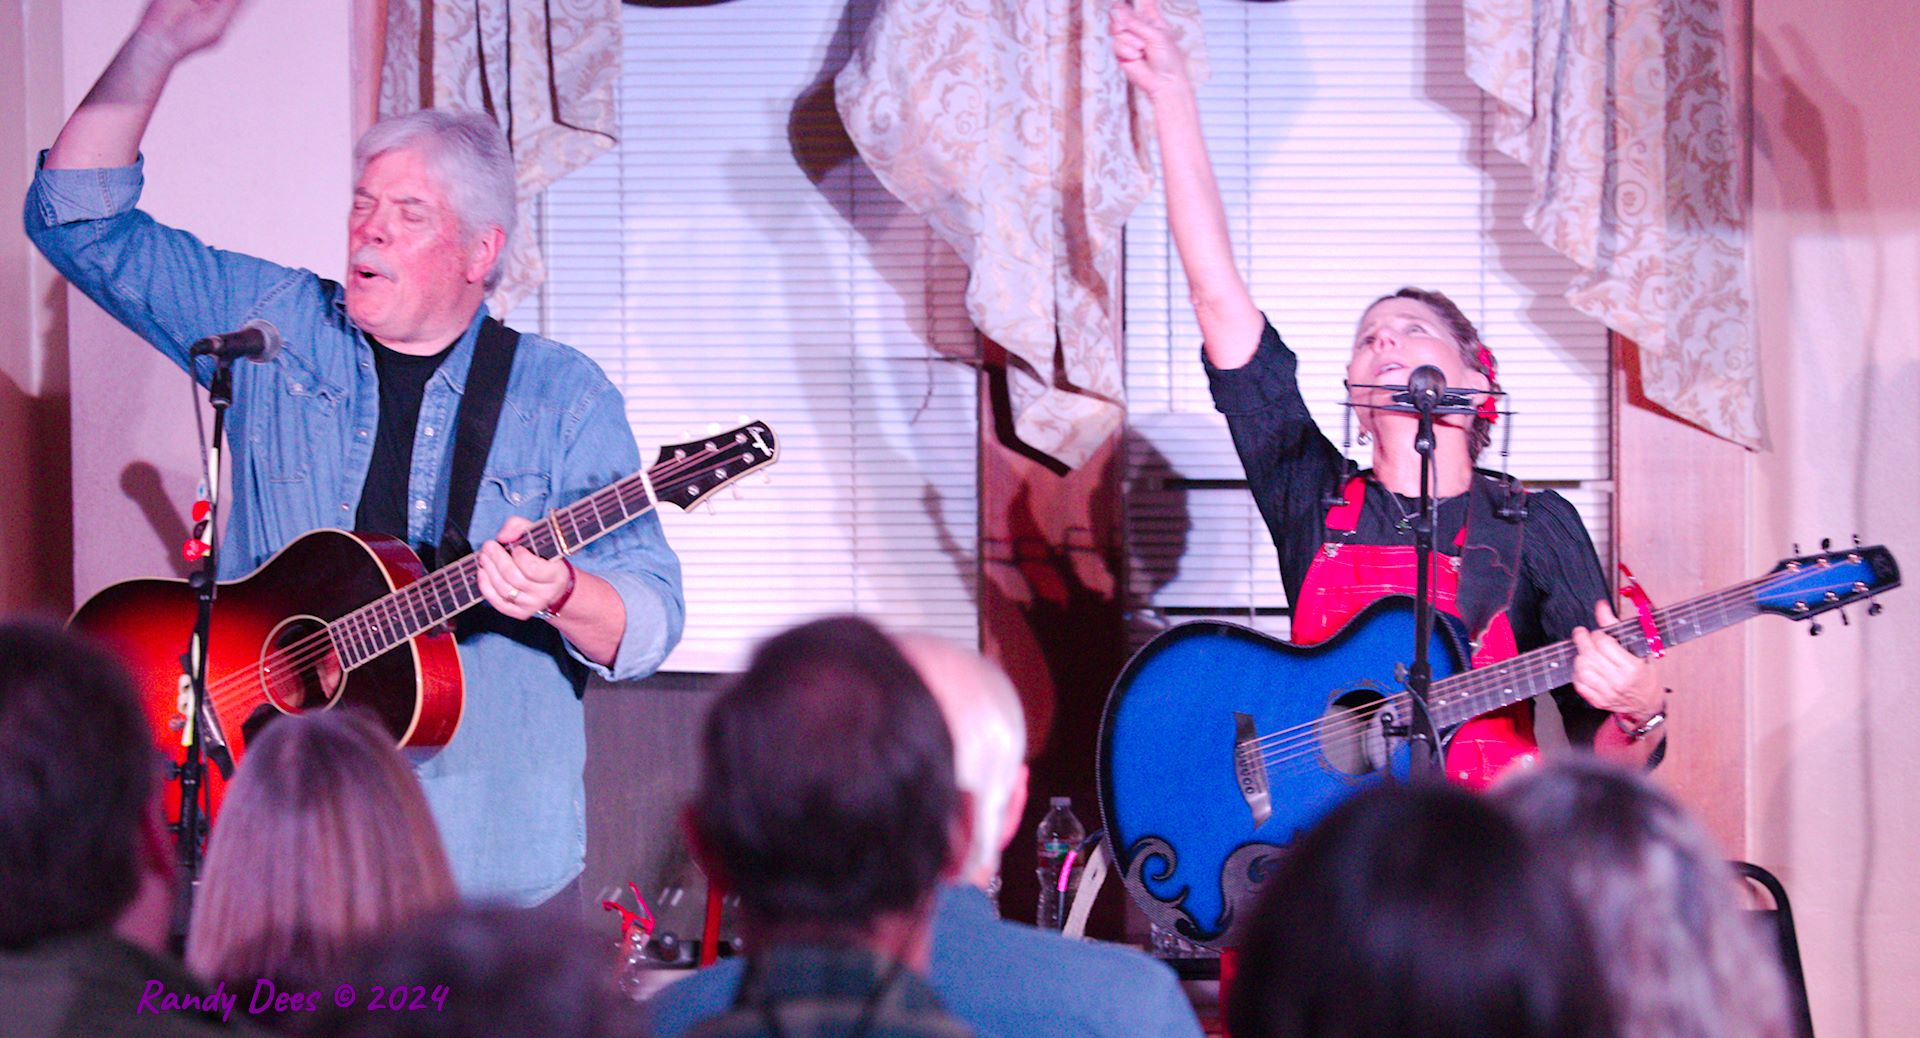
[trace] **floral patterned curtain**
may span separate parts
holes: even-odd
[[[427,107],[488,112],[498,119],[514,151],[519,189],[519,227],[515,230],[504,278],[488,301],[494,313],[503,316],[543,280],[535,202],[547,186],[615,144],[616,92],[622,42],[619,0],[386,0],[384,54],[379,93],[379,113],[382,117]]]
[[[974,325],[1009,352],[1008,381],[1016,433],[1022,442],[1070,467],[1083,461],[1117,430],[1124,414],[1118,290],[1123,222],[1151,187],[1150,127],[1146,105],[1134,107],[1107,34],[1107,0],[881,0],[855,55],[834,82],[839,113],[862,157],[887,189],[928,220],[971,269],[965,302]],[[1195,0],[1164,0],[1163,11],[1199,64],[1199,16]]]
[[[1495,146],[1532,170],[1532,201],[1525,218],[1529,228],[1584,269],[1565,293],[1572,304],[1638,344],[1645,393],[1655,404],[1724,438],[1758,450],[1766,446],[1751,281],[1746,259],[1745,156],[1716,0],[1465,0],[1469,76],[1497,101]]]

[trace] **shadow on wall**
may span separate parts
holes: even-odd
[[[170,497],[163,483],[160,471],[151,462],[135,461],[121,471],[120,486],[125,497],[139,508],[155,539],[162,545],[171,576],[184,578],[196,567],[187,562],[178,549],[188,538],[189,532],[185,519],[179,510],[179,504]]]
[[[1753,146],[1756,159],[1769,164],[1786,207],[1831,214],[1846,210],[1863,210],[1871,208],[1867,179],[1866,130],[1860,107],[1845,100],[1848,91],[1825,71],[1804,35],[1787,26],[1777,32],[1755,37],[1754,105],[1765,114],[1756,120]]]
[[[8,446],[0,462],[0,530],[6,531],[10,544],[0,574],[0,614],[31,612],[62,620],[73,607],[73,518],[70,453],[70,400],[64,393],[35,396],[8,377],[0,376],[0,442]]]

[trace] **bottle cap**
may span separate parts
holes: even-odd
[[[1056,796],[1050,798],[1050,806],[1055,807],[1071,807],[1071,798],[1067,796]]]

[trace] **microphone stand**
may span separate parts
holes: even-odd
[[[1402,725],[1397,718],[1384,718],[1386,737],[1407,739],[1414,747],[1410,771],[1414,777],[1444,777],[1440,737],[1427,704],[1432,675],[1429,648],[1435,624],[1435,606],[1431,584],[1437,505],[1434,489],[1435,416],[1440,414],[1474,416],[1477,412],[1470,399],[1474,395],[1502,397],[1500,390],[1460,389],[1446,386],[1443,371],[1425,364],[1411,373],[1406,385],[1353,384],[1350,388],[1393,391],[1392,405],[1365,405],[1381,410],[1413,414],[1418,418],[1413,447],[1419,456],[1419,503],[1413,527],[1415,538],[1415,642],[1412,661],[1404,673],[1411,714]]]
[[[207,458],[208,479],[205,541],[208,545],[199,569],[187,579],[197,598],[196,619],[187,651],[181,658],[187,688],[182,762],[170,770],[180,785],[178,822],[173,826],[176,839],[177,868],[180,879],[171,930],[175,947],[183,947],[202,862],[202,852],[208,824],[200,805],[207,778],[206,760],[212,759],[224,776],[231,774],[232,761],[207,693],[206,681],[212,613],[217,593],[219,495],[222,472],[225,416],[232,399],[231,357],[217,356],[207,392],[214,416]]]
[[[1407,719],[1408,739],[1413,750],[1411,770],[1414,777],[1441,778],[1443,773],[1439,736],[1426,701],[1431,683],[1431,665],[1428,651],[1433,629],[1435,608],[1430,580],[1437,510],[1432,473],[1435,446],[1434,419],[1438,393],[1409,389],[1418,422],[1413,448],[1420,457],[1419,500],[1414,527],[1416,576],[1415,601],[1415,645],[1406,681],[1412,715]]]

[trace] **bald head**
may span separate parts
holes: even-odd
[[[1001,853],[1014,834],[1024,809],[1027,791],[1026,730],[1022,704],[1010,680],[995,664],[946,640],[925,634],[904,634],[894,640],[940,704],[954,743],[956,784],[973,799],[973,835],[961,879],[976,886],[986,886],[998,872]]]

